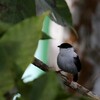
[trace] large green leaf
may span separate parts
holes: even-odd
[[[45,74],[40,77],[32,82],[26,84],[22,83],[21,82],[19,86],[20,90],[21,96],[20,100],[90,100],[89,98],[87,99],[84,97],[80,96],[80,97],[72,95],[73,94],[68,93],[67,88],[66,91],[62,88],[62,86],[60,78],[53,72],[49,72]]]
[[[56,77],[55,73],[51,72],[49,73],[47,73],[43,75],[39,78],[30,83],[22,85],[21,84],[20,93],[22,94],[22,98],[25,98],[22,100],[55,100],[58,93],[59,91],[60,93],[60,91],[64,93],[64,92],[61,88],[59,81],[57,79],[57,75]],[[68,95],[64,96],[67,97],[67,96]]]
[[[42,25],[44,17],[47,14],[45,14],[39,17],[35,17],[29,18],[17,24],[10,28],[2,38],[0,41],[0,75],[5,77],[1,78],[3,77],[0,78],[0,86],[2,86],[0,92],[3,94],[12,87],[14,86],[14,81],[17,85],[17,81],[20,80],[21,76],[23,72],[26,68],[32,61],[33,59],[33,55],[36,49],[38,42],[39,38],[40,40],[41,35],[42,31],[41,33]],[[2,97],[1,94],[0,97]],[[5,88],[6,87],[8,88]]]
[[[63,0],[56,0],[56,2],[53,1],[55,0],[36,0],[37,8],[42,8],[38,10],[37,13],[41,14],[43,12],[47,10],[50,10],[51,11],[51,15],[50,16],[52,20],[59,24],[65,26],[63,25],[67,25],[67,23],[71,25],[72,23],[72,17],[69,9],[65,1]]]

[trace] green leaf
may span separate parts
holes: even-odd
[[[43,40],[48,39],[52,39],[52,37],[51,37],[47,34],[43,32],[42,35],[41,39]]]
[[[48,73],[47,73],[43,75],[37,79],[30,83],[26,84],[26,87],[25,84],[20,86],[23,87],[23,86],[25,87],[20,89],[21,95],[22,93],[22,98],[24,98],[24,100],[26,99],[26,100],[30,99],[28,100],[55,100],[57,95],[58,95],[58,92],[62,92],[62,95],[64,92],[64,96],[65,94],[66,93],[62,90],[59,80],[58,82],[58,78],[55,73],[52,72]],[[24,92],[25,90],[27,92]],[[66,97],[67,97],[67,95],[65,96]],[[28,93],[27,91],[28,89]],[[24,88],[24,91],[23,90]]]
[[[15,23],[20,22],[20,21],[25,19],[26,18],[36,15],[35,5],[35,1],[33,0],[18,0],[20,1],[16,0],[0,0],[0,21],[7,23]]]
[[[70,11],[66,2],[64,1],[66,0],[56,0],[56,8],[55,8],[58,14],[61,16],[63,22],[63,18],[64,20],[65,21],[70,25],[72,25],[72,17]],[[58,20],[59,20],[59,19],[58,18]]]
[[[5,34],[5,30],[6,32],[8,28],[9,29],[12,25],[17,23],[25,19],[36,15],[35,2],[34,0],[27,0],[29,1],[25,0],[18,0],[20,1],[16,0],[0,0],[0,38]]]
[[[11,26],[11,24],[8,24],[0,21],[0,39],[4,34]]]
[[[18,65],[22,67],[22,66],[26,68],[26,65],[27,67],[30,62],[31,64],[31,60],[32,62],[34,52],[37,46],[38,41],[41,36],[42,23],[43,21],[44,16],[40,17],[39,16],[39,20],[36,16],[34,19],[34,17],[27,19],[22,22],[18,24],[13,27],[12,26],[1,40],[0,42],[3,46],[2,49],[3,47],[4,51],[6,51],[7,54],[12,60],[13,61]]]
[[[36,49],[38,42],[39,38],[40,40],[41,34],[43,32],[41,32],[43,20],[47,13],[39,17],[35,17],[29,18],[15,25],[9,29],[6,33],[0,40],[0,75],[4,77],[2,78],[1,76],[0,81],[0,86],[2,86],[1,90],[0,91],[2,95],[12,87],[17,84],[18,80],[20,80],[22,74],[28,65],[32,62],[34,53]],[[2,97],[1,94],[0,97]]]
[[[64,26],[68,24],[67,23],[71,25],[72,25],[72,17],[69,9],[65,1],[63,0],[56,0],[56,2],[55,2],[52,0],[43,0],[45,1],[41,0],[37,0],[36,3],[37,1],[37,7],[38,5],[41,9],[37,12],[40,13],[44,11],[48,10],[52,11],[51,12],[50,18],[57,23]]]
[[[58,77],[56,73],[52,72],[49,72],[41,76],[37,79],[32,82],[25,84],[24,83],[20,83],[19,88],[20,91],[19,92],[21,93],[21,97],[20,100],[89,100],[91,99],[81,96],[76,96],[70,93],[69,94],[69,90],[68,92],[66,88],[66,92],[61,86],[62,86],[60,78]]]

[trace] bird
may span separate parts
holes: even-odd
[[[60,50],[57,57],[57,62],[58,66],[61,70],[62,71],[69,73],[73,75],[73,81],[77,82],[78,78],[78,72],[80,72],[81,68],[81,62],[79,58],[79,57],[75,51],[75,50],[71,44],[67,43],[63,43],[57,47],[61,48],[60,49]]]

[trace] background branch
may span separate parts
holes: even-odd
[[[67,79],[68,78],[63,76],[65,75],[60,74],[59,75],[61,78],[64,85],[69,87],[73,89],[77,92],[83,95],[85,95],[92,98],[92,99],[96,100],[100,100],[100,97],[99,97],[84,87],[77,83],[72,81],[72,82]],[[44,71],[47,72],[53,69],[51,69],[51,68],[38,59],[36,58],[34,58],[34,60],[32,64],[33,64]]]

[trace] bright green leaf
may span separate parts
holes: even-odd
[[[28,67],[29,62],[30,64],[31,62],[32,61],[34,52],[37,46],[38,41],[41,35],[40,32],[41,34],[42,25],[44,16],[41,17],[39,17],[39,20],[36,16],[35,18],[33,17],[26,20],[20,23],[9,29],[5,36],[2,39],[0,43],[3,44],[3,47],[2,47],[7,54],[12,60],[13,61],[18,65],[21,67],[23,66],[25,69],[27,65]]]

